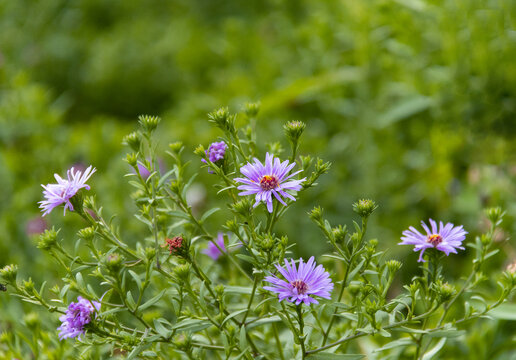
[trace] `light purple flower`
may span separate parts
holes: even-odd
[[[137,164],[138,170],[140,174],[141,177],[145,180],[149,177],[150,173],[150,172],[145,166],[138,162]]]
[[[222,254],[222,253],[212,240],[210,241],[207,248],[203,250],[202,251],[203,254],[210,256],[213,260],[217,260]],[[223,233],[219,231],[216,243],[223,251],[224,252],[226,252],[226,249],[224,243]]]
[[[42,233],[47,229],[47,225],[46,220],[39,216],[37,216],[28,221],[26,225],[26,233],[28,236],[32,236],[37,235]]]
[[[421,251],[418,262],[425,262],[423,255],[426,249],[431,248],[435,248],[440,251],[444,252],[447,256],[451,253],[457,253],[457,249],[464,250],[464,247],[460,246],[468,233],[464,230],[462,225],[454,227],[452,223],[443,224],[443,221],[439,222],[439,228],[437,228],[437,224],[434,220],[429,219],[431,226],[431,231],[425,223],[421,221],[422,226],[426,232],[426,235],[421,234],[418,230],[411,226],[403,232],[402,242],[398,245],[415,245],[414,251]]]
[[[73,302],[69,304],[66,314],[63,315],[59,318],[62,323],[60,327],[58,327],[60,340],[68,338],[73,338],[79,336],[79,340],[84,333],[85,333],[84,328],[85,325],[91,322],[91,314],[96,311],[100,311],[101,303],[94,301],[90,301],[79,296],[77,304]]]
[[[227,147],[226,143],[223,141],[219,141],[221,142],[215,142],[211,144],[210,144],[209,148],[206,152],[206,154],[211,162],[214,163],[224,158]],[[203,160],[201,161],[206,163],[206,160],[202,159]]]
[[[56,207],[62,204],[65,204],[64,209],[64,214],[66,214],[66,209],[72,211],[74,210],[70,200],[81,188],[91,189],[86,183],[86,182],[96,170],[90,165],[83,173],[80,171],[74,171],[74,167],[67,171],[67,179],[62,179],[58,174],[54,174],[55,179],[57,180],[57,184],[40,185],[44,188],[43,194],[46,200],[39,202],[41,208],[44,216],[51,212]]]
[[[331,280],[328,272],[326,272],[322,265],[317,266],[312,255],[307,263],[303,263],[303,259],[299,259],[299,265],[297,270],[293,258],[290,264],[286,259],[284,260],[285,266],[283,267],[276,265],[277,269],[287,281],[281,279],[276,276],[268,276],[263,280],[272,284],[272,286],[264,286],[263,288],[277,293],[280,301],[285,299],[298,305],[303,301],[307,306],[311,303],[318,304],[317,300],[310,295],[317,296],[331,300],[331,295],[334,285]]]
[[[267,152],[264,166],[256,157],[253,164],[249,163],[240,168],[240,172],[247,178],[236,178],[233,180],[245,184],[238,187],[239,190],[245,190],[238,195],[249,195],[256,194],[254,208],[262,201],[266,203],[268,212],[272,213],[273,209],[272,195],[282,204],[287,206],[282,197],[285,197],[295,201],[295,198],[285,190],[289,190],[295,192],[301,190],[301,183],[307,179],[305,178],[298,180],[288,180],[303,170],[300,170],[287,176],[289,172],[295,165],[295,163],[289,164],[288,159],[283,162]]]

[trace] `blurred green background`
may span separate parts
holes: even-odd
[[[53,172],[63,175],[68,167],[94,165],[98,170],[90,182],[107,215],[120,214],[118,222],[125,231],[139,231],[131,213],[135,208],[127,194],[130,189],[122,175],[129,171],[121,138],[135,128],[138,114],[161,115],[160,147],[164,149],[169,142],[182,140],[191,159],[190,174],[197,172],[200,166],[192,151],[200,142],[206,146],[221,134],[208,123],[206,113],[226,104],[236,113],[249,101],[261,101],[262,109],[258,118],[258,142],[264,154],[265,144],[280,141],[288,149],[281,127],[287,120],[303,120],[307,125],[300,152],[321,157],[334,163],[329,175],[321,179],[320,186],[304,194],[279,225],[278,231],[286,233],[300,255],[319,254],[328,249],[317,229],[304,214],[319,204],[333,223],[352,223],[351,203],[364,196],[374,199],[380,206],[371,221],[370,236],[377,237],[388,255],[414,264],[417,257],[409,247],[396,247],[402,230],[430,217],[464,225],[472,237],[487,228],[481,210],[487,206],[503,206],[508,214],[500,241],[515,230],[516,124],[516,2],[508,0],[443,0],[281,1],[155,0],[149,1],[57,0],[0,2],[0,183],[0,265],[18,263],[22,274],[40,281],[60,276],[37,247],[31,234],[43,225],[37,205],[42,198],[40,185],[53,181]],[[214,178],[202,170],[192,195],[201,211],[225,200],[213,192]],[[63,227],[62,236],[74,239],[82,221],[57,211],[45,218],[47,226]],[[508,260],[494,261],[491,266],[501,268],[516,255],[510,242],[502,245]],[[459,273],[461,265],[468,266],[466,252],[454,257],[452,272]],[[221,212],[211,225],[213,229],[229,214]],[[164,154],[163,168],[170,163]],[[1,295],[3,308],[8,297]]]

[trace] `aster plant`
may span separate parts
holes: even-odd
[[[40,321],[32,315],[22,320],[34,338],[18,333],[0,334],[0,358],[38,358],[37,352],[55,348],[54,358],[109,358],[117,354],[125,358],[210,359],[361,359],[374,353],[379,358],[419,359],[442,358],[464,358],[464,332],[478,319],[489,316],[505,318],[504,302],[511,298],[516,281],[513,265],[488,277],[484,275],[486,261],[498,255],[499,242],[492,241],[502,225],[504,212],[496,207],[485,214],[491,225],[483,234],[469,235],[462,226],[430,220],[430,226],[422,223],[424,233],[412,227],[402,233],[402,245],[411,244],[420,255],[421,266],[400,247],[398,253],[385,252],[397,239],[391,238],[373,239],[367,232],[368,224],[379,205],[369,199],[361,199],[349,207],[355,212],[353,226],[332,223],[325,218],[323,209],[317,206],[299,222],[312,220],[319,233],[309,239],[318,246],[308,247],[308,262],[300,258],[297,240],[302,234],[287,223],[277,226],[286,210],[318,183],[318,178],[329,170],[330,164],[306,154],[301,141],[303,132],[311,129],[298,120],[284,125],[286,143],[290,144],[290,153],[283,152],[279,142],[265,151],[254,132],[260,104],[247,104],[245,114],[232,114],[227,107],[209,113],[209,119],[220,131],[220,138],[206,150],[201,145],[194,151],[199,161],[186,161],[185,146],[178,141],[168,145],[169,164],[158,166],[159,150],[153,136],[162,119],[152,116],[140,116],[140,128],[123,139],[130,149],[125,161],[133,168],[128,175],[135,214],[118,214],[140,222],[140,228],[118,229],[116,219],[110,215],[107,221],[95,196],[82,196],[80,189],[90,189],[86,183],[95,170],[91,165],[83,172],[70,169],[65,180],[55,175],[57,184],[45,185],[40,207],[44,216],[60,205],[78,215],[83,226],[74,237],[52,224],[40,235],[37,247],[46,253],[50,270],[60,272],[62,279],[52,289],[36,285],[30,278],[21,280],[16,265],[7,265],[0,270],[2,293],[15,295],[27,302],[47,309],[50,314],[48,321]],[[206,190],[211,203],[218,202],[224,205],[205,209],[202,204],[194,206],[186,199],[193,183],[187,164],[194,167],[202,181],[213,183]],[[458,258],[472,262],[471,271],[456,278],[449,265]],[[240,251],[228,251],[220,228],[229,233]],[[207,165],[214,176],[198,170]],[[256,206],[265,203],[266,212],[257,211]],[[328,250],[325,254],[316,252],[323,244]],[[439,254],[456,254],[453,259]],[[142,175],[141,164],[149,173]],[[223,254],[225,261],[214,261]]]

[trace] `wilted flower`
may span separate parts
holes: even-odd
[[[267,152],[264,166],[256,157],[253,164],[250,163],[240,168],[240,172],[247,178],[235,178],[235,181],[245,184],[238,187],[239,190],[245,190],[238,195],[249,195],[256,194],[254,208],[262,201],[266,203],[268,212],[272,213],[273,209],[272,199],[272,195],[281,203],[286,206],[282,196],[295,201],[295,197],[285,191],[290,190],[295,192],[301,190],[301,183],[307,179],[305,178],[298,180],[288,180],[303,170],[300,170],[287,176],[288,172],[295,166],[295,163],[289,164],[288,160],[282,162]]]
[[[44,188],[43,194],[46,200],[39,202],[41,208],[44,216],[48,214],[56,207],[62,204],[65,204],[64,209],[64,214],[66,214],[66,209],[73,211],[74,209],[70,199],[77,194],[78,191],[82,188],[90,189],[90,187],[85,183],[96,170],[91,165],[83,172],[74,170],[74,167],[67,171],[67,179],[62,179],[58,174],[54,174],[55,179],[57,180],[57,184],[40,185]]]
[[[85,325],[91,322],[91,314],[96,311],[100,311],[101,303],[94,301],[90,301],[79,296],[77,303],[71,302],[69,305],[66,313],[59,318],[62,323],[58,330],[60,331],[59,336],[60,340],[68,338],[73,338],[79,336],[79,340],[84,333],[85,333],[84,328]]]
[[[462,225],[454,227],[452,223],[443,224],[443,222],[439,222],[439,229],[437,228],[437,224],[434,220],[429,219],[431,226],[431,232],[426,224],[422,221],[421,224],[427,234],[423,235],[412,226],[403,232],[400,245],[415,245],[414,251],[421,251],[418,262],[424,262],[423,255],[426,249],[431,248],[435,248],[440,251],[444,252],[447,256],[451,253],[457,253],[457,249],[463,250],[465,249],[461,245],[467,233],[464,229]]]
[[[213,240],[208,243],[208,247],[201,252],[204,254],[210,256],[213,260],[217,260],[222,254],[221,250],[218,249],[220,248],[224,252],[226,252],[226,249],[224,243],[223,233],[219,231],[218,236],[216,242],[217,246]]]
[[[179,253],[183,245],[184,240],[182,236],[176,236],[171,239],[166,237],[165,241],[166,243],[162,246],[164,247],[168,247],[170,254],[177,253]]]
[[[287,281],[281,279],[274,275],[265,277],[265,280],[274,286],[264,286],[264,289],[278,293],[279,301],[285,299],[298,305],[303,301],[307,306],[311,303],[318,304],[318,301],[309,295],[319,296],[323,298],[330,299],[330,294],[334,286],[328,274],[325,270],[322,265],[316,266],[313,255],[306,264],[300,259],[297,270],[293,258],[290,263],[285,259],[285,267],[276,265],[277,270],[282,274]]]

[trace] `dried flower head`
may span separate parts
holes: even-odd
[[[431,226],[431,230],[422,220],[421,224],[427,234],[423,235],[412,226],[403,232],[402,242],[398,245],[415,245],[414,251],[421,251],[418,262],[424,262],[423,255],[426,249],[430,248],[434,248],[445,253],[447,256],[451,253],[457,253],[457,249],[463,250],[465,249],[461,245],[467,233],[464,229],[462,225],[454,227],[452,223],[443,224],[443,222],[439,222],[439,229],[435,220],[429,219]]]
[[[166,237],[165,241],[166,243],[162,246],[164,247],[168,247],[169,252],[170,250],[170,254],[177,253],[180,251],[183,246],[184,240],[182,236],[176,236],[171,239]]]
[[[66,208],[73,212],[74,208],[70,200],[74,196],[75,196],[80,189],[84,188],[88,190],[91,188],[86,183],[86,182],[96,170],[90,165],[83,173],[80,171],[74,171],[73,167],[67,171],[67,179],[62,179],[58,174],[54,174],[55,179],[57,180],[57,184],[40,185],[44,188],[43,194],[46,200],[39,202],[41,208],[44,216],[48,214],[56,207],[62,204],[65,204],[64,209],[64,214],[66,214]]]
[[[273,286],[264,286],[264,289],[272,291],[278,294],[279,301],[285,299],[298,305],[302,302],[308,305],[312,303],[318,304],[318,301],[311,296],[318,296],[324,298],[329,299],[334,286],[328,274],[325,270],[322,265],[316,266],[313,255],[305,264],[301,258],[297,269],[293,258],[290,264],[286,259],[284,260],[285,266],[283,267],[276,265],[277,270],[282,274],[286,281],[281,279],[274,275],[265,277],[265,281],[269,282]]]
[[[235,178],[235,181],[245,184],[238,187],[239,190],[245,190],[238,195],[249,195],[256,194],[254,208],[262,201],[266,203],[268,212],[272,213],[273,209],[273,205],[272,200],[274,196],[281,204],[286,205],[282,197],[288,198],[295,201],[295,197],[286,191],[291,191],[295,192],[301,190],[301,184],[306,178],[295,180],[288,180],[302,171],[300,170],[288,176],[289,171],[295,166],[295,163],[289,164],[288,160],[282,162],[267,152],[266,156],[265,165],[255,158],[253,164],[249,163],[241,168],[240,171],[246,178]]]

